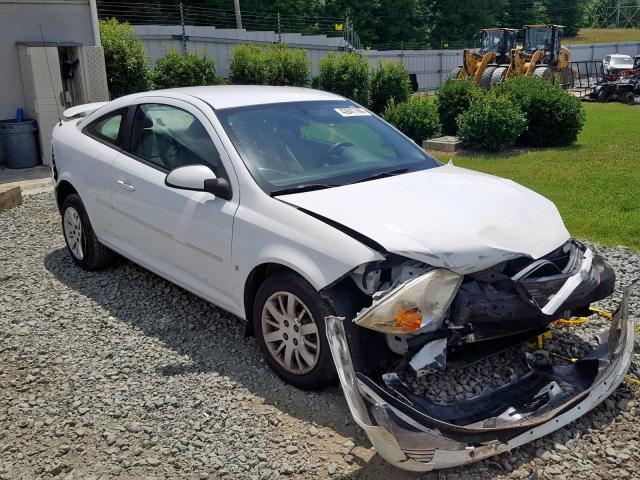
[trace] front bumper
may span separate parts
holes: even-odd
[[[534,365],[527,375],[506,385],[468,400],[455,403],[449,408],[433,404],[426,399],[416,396],[394,375],[386,376],[377,382],[355,370],[342,318],[326,317],[326,328],[329,344],[349,409],[354,419],[363,429],[382,458],[400,468],[412,471],[426,471],[457,466],[472,462],[507,451],[541,437],[562,427],[591,410],[610,395],[621,382],[632,361],[634,334],[633,322],[629,319],[628,306],[632,285],[624,289],[622,301],[615,313],[608,334],[601,336],[599,346],[584,358],[570,365],[552,366]]]

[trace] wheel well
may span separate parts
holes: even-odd
[[[56,187],[56,197],[58,209],[61,210],[63,204],[65,200],[69,195],[78,193],[74,187],[66,180],[62,180]]]
[[[259,288],[266,279],[272,276],[287,273],[292,273],[303,278],[298,272],[284,265],[276,263],[265,263],[254,268],[249,275],[245,283],[244,294],[244,303],[245,317],[247,321],[245,333],[246,336],[254,336],[253,321],[253,302]]]

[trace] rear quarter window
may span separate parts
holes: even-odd
[[[127,108],[111,112],[93,121],[83,129],[84,133],[101,141],[115,146],[119,146],[121,142],[125,116],[126,116]]]

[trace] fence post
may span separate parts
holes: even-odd
[[[180,20],[182,32],[181,30],[181,36],[183,51],[184,56],[187,52],[186,40],[185,25],[184,16],[183,5],[182,1],[179,2]]]
[[[278,39],[278,43],[282,43],[281,36],[281,24],[280,13],[278,10],[277,15],[277,27]]]

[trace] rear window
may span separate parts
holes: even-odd
[[[119,146],[122,136],[123,127],[127,109],[125,108],[107,114],[95,120],[85,127],[83,132],[97,139],[115,146]]]
[[[614,65],[618,65],[631,64],[633,63],[633,60],[629,57],[612,57],[611,63]]]

